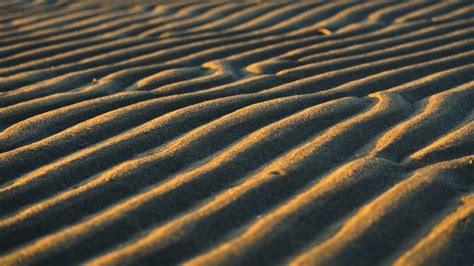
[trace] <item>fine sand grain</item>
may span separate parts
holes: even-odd
[[[0,265],[277,265],[474,265],[474,4],[470,1],[253,1],[55,0],[0,0]]]

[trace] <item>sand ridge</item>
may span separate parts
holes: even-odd
[[[63,264],[114,265],[271,265],[280,264],[303,265],[471,265],[474,261],[474,200],[474,5],[468,1],[366,1],[162,1],[158,0],[100,1],[19,1],[0,2],[0,265],[54,265]]]

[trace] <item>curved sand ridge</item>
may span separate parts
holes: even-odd
[[[216,1],[3,1],[0,5],[0,265],[48,265],[78,263],[93,265],[165,265],[181,263],[188,265],[271,265],[278,264],[307,265],[473,265],[474,255],[474,5],[468,1],[347,2],[275,1],[220,2]]]

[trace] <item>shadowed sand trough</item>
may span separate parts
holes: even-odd
[[[165,265],[181,263],[189,265],[379,265],[473,265],[474,259],[474,5],[468,1],[419,2],[276,1],[221,2],[191,1],[20,1],[0,2],[0,265],[58,265],[82,263],[92,265]]]

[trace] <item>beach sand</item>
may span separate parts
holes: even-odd
[[[366,1],[300,1],[115,1],[71,0],[41,1],[6,0],[0,2],[0,265],[252,265],[474,265],[474,4],[469,1]]]

